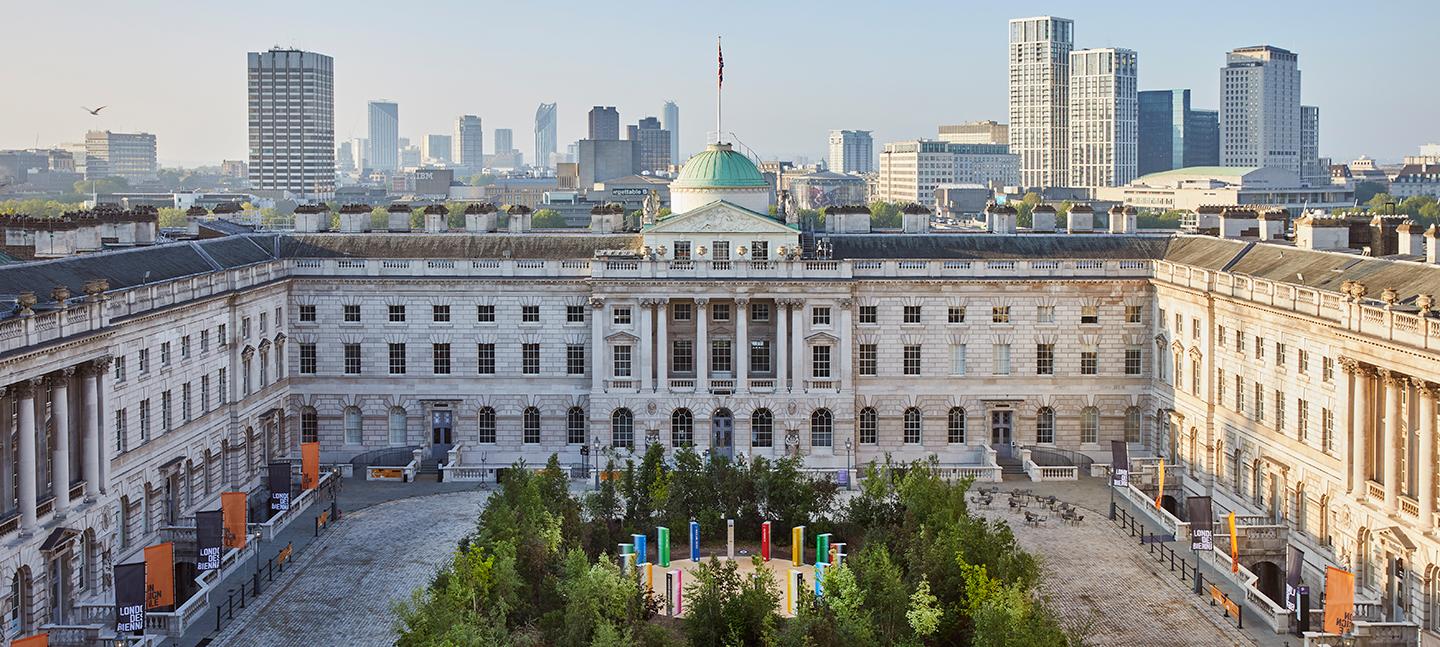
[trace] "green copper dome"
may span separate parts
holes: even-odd
[[[671,188],[690,189],[735,188],[767,188],[769,184],[755,164],[743,154],[735,152],[729,144],[710,144],[704,151],[693,156],[685,163],[678,176],[670,185]]]

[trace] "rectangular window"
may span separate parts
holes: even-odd
[[[407,369],[406,354],[406,344],[402,343],[388,343],[389,359],[389,373],[393,375],[401,375],[405,374]]]
[[[1323,356],[1322,359],[1322,380],[1327,383],[1333,381],[1334,375],[1334,361],[1331,357]]]
[[[993,355],[993,373],[996,375],[1009,375],[1011,372],[1010,357],[1010,344],[995,344],[992,349]]]
[[[869,305],[861,305],[859,308],[859,324],[877,324],[877,306]]]
[[[451,320],[451,307],[447,304],[434,304],[432,307],[432,321],[436,323],[449,323]]]
[[[631,311],[630,307],[615,307],[612,312],[613,324],[618,326],[625,325],[630,325],[632,320]],[[535,320],[538,321],[538,313]]]
[[[921,324],[922,307],[918,305],[905,305],[902,313],[903,317],[902,322],[906,324]]]
[[[710,306],[711,310],[712,320],[718,322],[731,320],[731,304],[727,303],[715,303]]]
[[[965,307],[957,307],[953,306],[948,308],[947,317],[948,324],[961,324],[965,323],[965,317],[966,311]]]
[[[812,310],[812,325],[817,326],[829,326],[831,322],[830,307],[814,307]]]
[[[691,321],[693,318],[693,304],[689,303],[676,303],[672,305],[673,313],[673,319],[676,321]]]
[[[1227,346],[1227,332],[1225,326],[1217,326],[1216,333],[1216,344],[1221,347]]]
[[[522,305],[521,310],[521,323],[539,323],[540,321],[539,305]]]
[[[1201,336],[1201,321],[1197,318],[1191,319],[1192,327],[1192,339],[1198,340]]]
[[[1334,425],[1335,421],[1333,411],[1327,408],[1322,408],[1322,435],[1321,444],[1323,452],[1330,453],[1333,451],[1334,436]]]
[[[477,322],[482,323],[495,323],[495,306],[492,304],[479,304],[477,307]]]
[[[691,251],[692,245],[691,241],[675,241],[673,256],[675,260],[691,260]]]
[[[201,331],[199,350],[202,353],[207,353],[209,349],[209,345],[210,334],[208,330]]]
[[[1257,381],[1254,385],[1254,393],[1255,419],[1258,421],[1264,421],[1266,418],[1266,411],[1264,393],[1264,386]]]
[[[992,306],[992,323],[1010,323],[1010,306]]]
[[[1136,376],[1141,375],[1142,363],[1142,350],[1138,348],[1126,349],[1125,358],[1125,375]],[[1177,377],[1182,376],[1181,368],[1177,364],[1176,371]]]
[[[1191,359],[1192,375],[1191,382],[1192,396],[1201,397],[1201,363],[1199,359]]]
[[[631,346],[627,345],[617,345],[613,347],[613,376],[617,378],[627,378],[632,376]]]
[[[1081,351],[1080,366],[1082,375],[1098,375],[1098,351],[1091,351]]]
[[[692,373],[695,369],[694,365],[693,340],[674,340],[672,343],[672,360],[671,364],[672,370],[676,373]]]
[[[492,343],[477,343],[477,350],[478,361],[477,370],[477,374],[486,375],[493,375],[496,371],[495,345]]]
[[[162,367],[170,365],[171,359],[171,342],[166,341],[160,344],[160,363]]]
[[[731,340],[725,339],[717,339],[711,341],[711,359],[710,370],[715,373],[730,373],[733,369],[733,360]]]
[[[1282,368],[1288,363],[1288,349],[1285,344],[1277,342],[1275,345],[1275,359],[1277,367]]]
[[[446,343],[432,343],[433,373],[437,375],[447,375],[451,373],[451,351],[450,344]]]
[[[201,394],[201,410],[202,414],[208,413],[211,409],[211,398],[210,379],[208,375],[201,376],[201,384],[200,388]]]
[[[730,261],[730,242],[718,240],[713,242],[711,247],[714,261]]]
[[[406,322],[406,306],[402,304],[398,305],[392,304],[388,306],[388,320],[391,322]]]
[[[907,345],[903,347],[903,369],[904,375],[913,376],[917,376],[921,374],[921,345]]]
[[[1142,320],[1142,307],[1138,305],[1125,305],[1126,319],[1126,323],[1133,324],[1139,324]]]
[[[1174,331],[1177,338],[1183,334],[1183,322],[1184,318],[1182,313],[1176,313],[1174,320]]]
[[[166,433],[172,429],[172,398],[171,391],[167,390],[162,393],[161,402],[161,413],[160,428],[162,433]]]
[[[190,346],[191,338],[188,334],[181,338],[181,359],[188,359],[190,356]]]
[[[1246,338],[1243,332],[1237,331],[1236,334],[1236,345],[1235,349],[1238,354],[1244,354],[1246,351]]]
[[[1039,375],[1054,375],[1054,344],[1044,343],[1046,344],[1037,344],[1036,351],[1036,373]]]
[[[877,375],[877,345],[870,343],[863,343],[859,345],[858,364],[858,373],[862,376],[873,376]]]
[[[117,453],[122,453],[126,451],[127,419],[126,410],[122,408],[115,411],[115,422],[114,426],[115,440],[115,449]]]
[[[567,375],[584,375],[586,366],[585,363],[586,354],[584,345],[572,344],[566,346]]]
[[[816,379],[827,379],[831,377],[831,347],[827,345],[817,345],[812,347],[811,351],[812,363],[812,376]]]
[[[148,442],[150,438],[150,399],[144,399],[140,401],[138,410],[139,414],[140,442],[143,443]]]
[[[1309,412],[1308,401],[1300,398],[1297,402],[1296,416],[1297,438],[1302,441],[1306,441],[1308,437]]]
[[[116,382],[124,382],[127,378],[125,357],[122,355],[116,355],[114,359],[113,377]]]
[[[951,371],[953,375],[965,375],[967,368],[967,344],[959,344],[952,346],[952,367]]]
[[[1302,348],[1297,351],[1297,372],[1302,375],[1307,375],[1308,373],[1310,360],[1308,350]]]
[[[522,374],[535,375],[540,373],[540,367],[541,363],[540,354],[540,344],[536,343],[524,343],[522,346]]]
[[[1055,307],[1052,305],[1042,305],[1037,307],[1037,321],[1040,323],[1051,324],[1055,323]]]
[[[313,343],[301,343],[299,346],[299,372],[302,374],[315,374],[317,371],[317,360],[316,345]]]
[[[316,306],[312,305],[300,305],[298,317],[300,322],[316,322],[317,318]]]
[[[751,420],[752,447],[771,447],[773,442],[773,417],[765,411],[765,415],[753,415]]]
[[[1098,306],[1092,305],[1082,305],[1080,323],[1083,324],[1099,324]]]
[[[1235,402],[1235,410],[1239,413],[1245,413],[1245,394],[1243,377],[1237,374],[1234,378]]]
[[[343,322],[360,322],[361,320],[360,306],[357,304],[344,304],[342,306]]]
[[[567,305],[566,312],[566,323],[585,323],[585,305]]]
[[[143,375],[149,371],[149,349],[142,349],[138,351],[138,372]]]
[[[1256,336],[1255,339],[1255,358],[1262,361],[1265,357],[1265,341],[1262,337]]]
[[[192,407],[191,386],[188,382],[182,385],[182,391],[181,416],[182,422],[189,422],[192,418]]]
[[[1284,394],[1277,389],[1274,393],[1274,402],[1275,424],[1276,429],[1283,431],[1286,423],[1286,416],[1285,399]]]
[[[750,320],[754,322],[766,322],[770,321],[771,315],[771,308],[769,303],[758,302],[750,303]]]
[[[763,374],[772,372],[771,362],[770,345],[769,340],[755,340],[750,342],[750,372],[753,374]]]
[[[344,344],[344,372],[347,374],[360,374],[362,369],[361,358],[361,348],[360,344]]]
[[[250,318],[245,316],[242,320],[242,339],[249,339],[251,331]]]
[[[1226,383],[1224,371],[1220,369],[1217,369],[1216,394],[1215,392],[1216,402],[1223,406],[1224,401],[1226,394]]]

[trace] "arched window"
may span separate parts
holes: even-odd
[[[1294,509],[1292,517],[1295,523],[1295,527],[1299,532],[1304,533],[1308,532],[1308,519],[1305,490],[1303,482],[1296,486],[1294,501]]]
[[[1141,416],[1139,407],[1131,407],[1126,410],[1125,419],[1125,439],[1127,443],[1140,443]]]
[[[827,409],[822,408],[814,411],[811,416],[810,423],[811,443],[812,447],[831,447],[833,443],[833,414]]]
[[[404,408],[396,406],[390,408],[388,418],[388,432],[390,445],[406,445],[408,434],[406,413]]]
[[[1320,499],[1319,508],[1319,515],[1317,537],[1320,544],[1324,546],[1332,546],[1330,534],[1329,521],[1329,513],[1330,505],[1328,495],[1322,495]]]
[[[633,449],[634,443],[634,422],[632,412],[626,408],[621,408],[614,411],[611,418],[612,446],[619,448]]]
[[[1424,580],[1425,592],[1425,626],[1432,632],[1440,631],[1440,569],[1433,565],[1428,570]]]
[[[532,406],[527,408],[523,411],[522,418],[522,442],[526,444],[537,444],[541,442],[541,419],[540,410],[536,407]]]
[[[318,442],[318,415],[313,407],[306,406],[302,408],[300,417],[302,442]]]
[[[361,410],[355,406],[350,406],[345,408],[343,413],[344,431],[344,440],[347,445],[359,445],[363,443],[363,426]]]
[[[771,447],[773,443],[773,415],[767,408],[755,409],[751,416],[751,425],[752,447]]]
[[[858,420],[859,434],[859,442],[863,444],[874,444],[878,442],[878,415],[874,408],[866,407],[860,411]]]
[[[672,447],[688,447],[693,445],[694,433],[694,416],[687,408],[679,408],[672,412],[671,421]]]
[[[477,416],[477,434],[479,443],[492,444],[496,442],[496,414],[494,409],[488,406],[480,407]]]
[[[586,415],[583,408],[577,406],[571,407],[567,413],[567,443],[583,445],[586,441]]]
[[[129,546],[131,535],[131,530],[130,525],[132,521],[132,517],[130,508],[131,504],[128,496],[121,496],[119,503],[119,512],[120,518],[117,527],[117,532],[119,533],[118,542],[121,548],[125,548]]]
[[[1097,407],[1086,407],[1081,414],[1081,443],[1098,443],[1099,421],[1099,413]]]
[[[915,407],[910,407],[905,410],[903,414],[903,435],[904,443],[909,444],[920,444],[922,441],[922,434],[923,420],[922,415],[919,409]]]
[[[31,576],[28,566],[22,566],[16,572],[13,578],[10,593],[10,603],[6,618],[8,625],[17,629],[17,635],[29,634],[33,629],[33,594]]]
[[[958,407],[953,407],[948,411],[947,430],[947,438],[949,443],[956,444],[964,444],[966,441],[966,412],[964,408]]]
[[[1055,413],[1053,409],[1049,407],[1041,407],[1037,412],[1036,435],[1036,442],[1052,444],[1055,442]]]

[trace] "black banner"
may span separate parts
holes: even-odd
[[[145,619],[146,568],[144,562],[116,565],[114,569],[116,612],[116,632],[123,635],[129,632],[139,633],[144,631]]]
[[[1304,551],[1293,545],[1289,545],[1288,550],[1286,572],[1286,601],[1287,609],[1298,612],[1298,606],[1297,601],[1301,575],[1304,561]]]
[[[1129,471],[1128,450],[1126,442],[1122,440],[1112,440],[1112,478],[1111,485],[1124,488],[1129,486]]]
[[[269,463],[268,470],[268,480],[270,511],[276,513],[288,510],[290,506],[291,488],[292,477],[291,472],[291,465],[287,462]]]
[[[1186,499],[1187,516],[1191,530],[1191,546],[1193,551],[1209,551],[1213,550],[1214,523],[1211,496],[1191,496]]]
[[[219,510],[212,511],[200,511],[196,513],[198,557],[196,564],[196,570],[201,572],[220,569],[223,552],[223,512]]]

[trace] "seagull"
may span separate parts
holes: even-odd
[[[101,106],[93,109],[83,106],[82,105],[82,109],[88,112],[94,116],[98,116],[101,110],[108,106]]]

